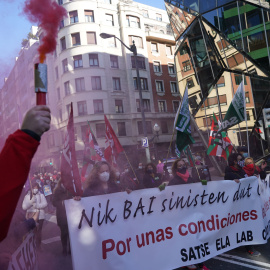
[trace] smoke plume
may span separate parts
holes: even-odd
[[[56,41],[58,30],[59,25],[61,20],[66,16],[66,10],[62,7],[52,0],[25,0],[24,12],[30,21],[37,24],[43,31],[42,37],[41,44],[38,50],[40,57],[40,62],[43,63],[46,57],[46,54],[53,52],[55,50],[57,42]]]

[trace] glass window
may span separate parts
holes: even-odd
[[[166,112],[166,101],[158,101],[158,106],[159,112]]]
[[[111,0],[103,0],[103,2],[107,4],[111,4]]]
[[[89,66],[99,66],[98,54],[89,54]]]
[[[71,33],[72,41],[72,45],[75,46],[82,44],[80,42],[80,33],[73,33],[72,35]]]
[[[88,125],[82,125],[81,128],[81,137],[83,142],[86,142],[87,137],[88,133],[89,127]]]
[[[242,81],[242,75],[238,75],[236,74],[234,75],[235,77],[235,81],[236,85],[240,85],[240,84]],[[247,85],[246,77],[244,75],[244,85]]]
[[[85,81],[83,77],[81,78],[76,78],[75,81],[76,92],[80,92],[85,91]]]
[[[192,78],[188,78],[190,79],[187,79],[187,85],[188,89],[189,89],[195,86]]]
[[[171,93],[178,93],[177,87],[177,83],[175,82],[170,82],[171,88]]]
[[[170,46],[166,45],[166,54],[167,56],[171,56],[172,54],[172,46]]]
[[[110,38],[108,38],[107,41],[108,47],[117,47],[116,42],[116,38],[114,37]]]
[[[156,88],[157,92],[164,92],[163,81],[156,81]]]
[[[74,64],[74,69],[77,68],[83,67],[82,55],[75,55],[77,56],[73,56]]]
[[[127,26],[129,27],[140,28],[140,19],[137,17],[128,15],[126,16]]]
[[[61,52],[62,51],[66,49],[66,42],[65,37],[64,37],[60,39],[61,48]]]
[[[162,134],[164,134],[168,133],[168,122],[166,121],[160,121],[161,126],[161,130]]]
[[[156,14],[156,20],[158,21],[162,21],[162,15],[157,13]]]
[[[225,81],[224,76],[221,76],[217,83],[217,87],[224,87],[225,85]]]
[[[103,100],[99,99],[95,100],[93,100],[94,112],[95,113],[104,113],[103,104]]]
[[[142,10],[143,16],[147,18],[149,17],[149,15],[148,10]]]
[[[87,35],[87,44],[97,44],[96,39],[96,33],[94,32],[88,32],[86,33]]]
[[[101,84],[101,77],[99,76],[92,76],[91,78],[92,90],[100,90],[102,89]]]
[[[64,26],[64,20],[61,20],[60,23],[59,27],[61,30]]]
[[[121,100],[115,100],[115,112],[118,113],[123,113],[124,112],[123,107],[123,101]]]
[[[105,14],[105,24],[109,26],[114,26],[114,22],[113,15],[111,14]]]
[[[85,18],[85,22],[94,22],[94,11],[92,10],[84,10]]]
[[[161,66],[160,62],[155,61],[153,62],[154,72],[161,72]]]
[[[58,67],[55,68],[55,74],[57,80],[59,77]]]
[[[137,56],[137,60],[138,68],[141,69],[146,69],[145,62],[145,58],[140,56]],[[131,56],[132,68],[136,68],[135,59],[135,57],[133,56]]]
[[[173,101],[173,112],[177,112],[177,111],[179,107],[180,101]]]
[[[86,115],[87,115],[87,106],[86,101],[81,101],[77,103],[78,109],[78,114],[79,116]]]
[[[245,99],[246,103],[250,103],[249,92],[245,92]]]
[[[110,60],[111,68],[119,68],[118,61],[118,56],[112,55],[110,55]]]
[[[120,78],[113,78],[113,90],[120,91],[121,89]]]
[[[151,112],[150,101],[150,99],[143,99],[143,107],[145,112]],[[136,102],[137,112],[141,112],[140,100],[138,99],[136,99]]]
[[[66,97],[68,95],[70,95],[70,82],[68,81],[67,80],[64,84],[65,93]]]
[[[117,122],[118,132],[118,136],[126,136],[126,131],[125,122]]]
[[[134,41],[137,48],[143,48],[143,41],[141,37],[137,36],[135,36],[129,35],[129,45],[131,46],[133,45],[133,41]]]
[[[169,74],[175,74],[175,68],[174,64],[170,64],[172,63],[168,64],[168,70]]]
[[[70,22],[71,24],[74,23],[78,22],[78,15],[77,11],[78,10],[69,12]]]
[[[156,43],[151,43],[151,50],[152,52],[156,52],[157,54],[158,50],[158,44]]]
[[[182,62],[183,67],[183,71],[185,72],[191,70],[191,65],[189,60]]]
[[[96,124],[96,134],[97,138],[104,138],[105,136],[105,124],[103,123],[99,123],[101,124]]]
[[[153,134],[152,127],[152,122],[150,121],[146,121],[146,126],[147,134]],[[138,121],[137,123],[138,127],[138,133],[139,135],[143,134],[143,128],[142,121]]]
[[[148,85],[147,78],[140,78],[141,84],[141,89],[144,90],[148,90]],[[134,84],[135,91],[136,90],[138,90],[138,82],[137,77],[135,77],[133,78]]]
[[[71,109],[71,105],[69,104],[67,104],[66,107],[68,115],[70,114]]]
[[[61,5],[63,4],[63,0],[58,0],[58,4]]]

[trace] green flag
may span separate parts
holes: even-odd
[[[244,86],[244,82],[242,81],[239,86],[234,96],[226,114],[224,118],[220,128],[219,127],[218,133],[220,133],[245,120],[246,116],[246,106],[245,99]]]
[[[178,109],[175,119],[174,123],[174,127],[177,131],[176,140],[176,144],[175,151],[177,156],[180,156],[180,153],[187,145],[192,144],[195,142],[191,135],[190,122],[190,116],[188,98],[188,88],[186,87],[183,97],[182,102]]]

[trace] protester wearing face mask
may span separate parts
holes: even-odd
[[[158,187],[162,184],[163,180],[163,178],[162,174],[158,173],[157,172],[156,166],[152,163],[148,163],[145,167],[145,173],[143,179],[143,183],[145,188],[151,188]]]
[[[192,177],[190,175],[185,162],[183,159],[178,159],[173,163],[172,168],[172,170],[173,178],[170,180],[169,185],[173,185],[186,184],[193,183],[194,181]]]
[[[143,189],[144,188],[143,181],[144,172],[145,172],[143,167],[143,163],[140,162],[138,165],[138,167],[135,172],[138,180],[139,182],[139,189]]]
[[[262,172],[260,171],[264,171],[264,170],[267,165],[266,161],[261,164],[261,168],[255,165],[252,157],[247,157],[244,162],[245,167],[244,165],[243,169],[247,175],[248,176],[257,176]]]
[[[40,249],[41,243],[41,235],[43,224],[45,217],[45,212],[44,210],[47,206],[47,202],[45,196],[40,192],[38,188],[38,184],[34,181],[31,182],[32,188],[32,192],[30,189],[28,192],[25,196],[22,205],[23,210],[26,210],[26,219],[33,218],[33,216],[37,213],[35,212],[39,212],[38,227],[37,226],[36,240],[37,248]]]
[[[101,161],[97,163],[96,163],[84,183],[84,192],[83,196],[85,197],[99,195],[107,194],[116,192],[120,191],[116,183],[115,184],[116,179],[116,175],[114,169],[105,161]]]

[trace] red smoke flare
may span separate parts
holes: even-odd
[[[25,0],[24,12],[30,21],[34,23],[38,23],[38,26],[42,28],[43,32],[43,36],[42,38],[40,47],[38,49],[40,56],[40,63],[43,63],[46,57],[46,54],[54,51],[56,47],[57,42],[56,41],[58,30],[59,25],[61,21],[66,15],[66,10],[62,7],[57,4],[54,0]]]

